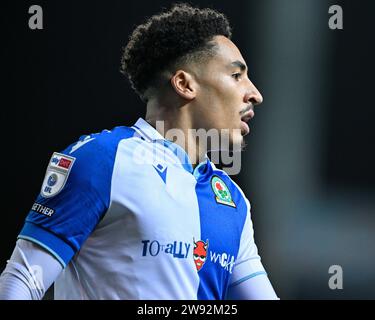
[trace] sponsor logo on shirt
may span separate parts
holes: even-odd
[[[220,264],[220,266],[230,273],[231,275],[232,273],[235,262],[235,257],[232,255],[225,253],[218,253],[210,251],[210,258],[211,262]]]
[[[50,166],[54,168],[60,168],[64,169],[69,170],[75,158],[57,153],[55,152],[52,157],[50,162]]]
[[[143,247],[142,248],[142,256],[151,256],[155,257],[161,254],[169,254],[174,258],[185,259],[188,257],[191,244],[180,241],[174,241],[170,243],[162,243],[157,240],[142,240]]]
[[[209,241],[207,238],[206,242],[201,240],[197,241],[193,238],[194,247],[193,254],[194,262],[196,266],[198,273],[205,264],[209,255],[210,260],[209,261],[215,264],[219,264],[223,268],[231,274],[235,263],[235,257],[227,253],[218,253],[208,249],[209,245]]]
[[[198,271],[202,268],[206,261],[207,256],[207,252],[209,243],[208,240],[205,242],[201,240],[197,241],[193,238],[194,247],[193,254],[194,262]]]
[[[62,157],[59,161],[58,166],[66,169],[69,169],[70,165],[71,165],[72,161],[68,159]]]
[[[195,265],[198,272],[209,262],[215,264],[219,264],[220,267],[231,274],[235,263],[235,257],[232,255],[225,252],[218,253],[209,249],[209,240],[204,241],[200,240],[197,241],[193,238],[194,247],[192,252]],[[167,243],[163,243],[157,240],[142,240],[142,257],[155,257],[163,255],[169,255],[174,258],[185,259],[189,257],[191,244],[180,241],[175,241]]]
[[[43,205],[35,202],[33,205],[31,210],[33,211],[47,216],[50,217],[54,214],[55,210],[46,206]]]

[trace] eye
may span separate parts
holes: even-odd
[[[236,73],[232,74],[232,77],[236,79],[234,80],[240,80],[242,74],[240,73]]]

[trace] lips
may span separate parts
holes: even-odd
[[[242,121],[241,122],[241,135],[244,136],[250,133],[250,129],[249,126],[246,122]]]
[[[247,123],[253,118],[255,114],[253,110],[251,109],[250,109],[241,116],[241,131],[242,135],[246,135],[249,134],[250,130],[249,126]]]

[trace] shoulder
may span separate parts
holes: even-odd
[[[70,182],[86,180],[91,184],[97,182],[96,180],[107,180],[111,177],[114,164],[119,143],[125,139],[131,139],[134,135],[134,129],[127,127],[117,127],[111,130],[103,130],[102,132],[82,136],[76,141],[60,152],[54,152],[50,160],[47,171],[47,175],[53,172],[58,175],[64,176],[66,181],[69,175]]]
[[[111,130],[106,129],[100,132],[81,136],[78,140],[67,147],[62,153],[76,157],[84,156],[86,153],[90,154],[94,153],[96,156],[107,155],[111,153],[115,153],[119,142],[125,139],[129,139],[134,136],[135,130],[129,127],[122,126],[120,127],[116,127]]]

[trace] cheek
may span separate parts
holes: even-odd
[[[232,78],[225,78],[218,83],[217,92],[217,97],[221,99],[223,106],[229,110],[227,111],[232,111],[232,112],[239,107],[240,100],[240,96],[236,83],[234,82]]]
[[[211,86],[209,90],[209,99],[213,102],[219,107],[220,107],[221,111],[225,111],[226,115],[233,111],[238,103],[238,89],[228,80],[224,79],[224,80],[217,81],[215,86]]]
[[[237,127],[237,120],[241,103],[241,98],[238,90],[237,83],[235,83],[231,77],[225,77],[213,77],[205,83],[204,90],[201,97],[202,107],[209,113],[211,118],[215,118],[215,124],[222,127],[228,128]]]
[[[232,92],[234,91],[236,87],[236,83],[235,82],[231,76],[224,75],[220,74],[211,74],[210,78],[205,79],[203,83],[204,87],[210,95],[222,98],[222,99],[226,99],[228,95],[228,92]]]

